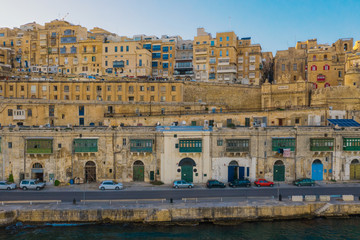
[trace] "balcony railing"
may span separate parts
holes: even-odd
[[[217,73],[237,73],[237,70],[235,66],[231,67],[220,67],[217,69]]]

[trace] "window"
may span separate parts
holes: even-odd
[[[123,146],[126,146],[126,138],[123,138]]]
[[[229,36],[226,36],[226,41],[229,41]]]
[[[220,36],[219,41],[222,42],[222,37],[221,38]]]
[[[219,55],[221,58],[222,56],[222,50],[220,50]]]
[[[324,60],[327,60],[327,55],[325,53],[324,57]]]
[[[342,77],[342,72],[340,71],[338,71],[338,77]]]
[[[134,86],[129,86],[129,92],[132,93],[134,92]]]
[[[95,62],[96,61],[96,57],[94,56],[92,56],[92,62]]]
[[[12,147],[12,142],[8,142],[8,148],[11,149]]]
[[[30,117],[32,116],[32,109],[28,109],[28,113],[27,111],[28,115],[27,113],[28,117]]]
[[[324,64],[323,70],[330,70],[330,66],[326,64],[325,66]]]
[[[171,91],[176,91],[176,86],[171,86]]]
[[[115,45],[114,51],[117,52],[118,51],[118,47],[116,46]]]
[[[223,146],[223,140],[217,140],[217,146]]]
[[[122,96],[120,95],[118,95],[118,101],[122,101]]]
[[[140,86],[140,91],[144,91],[145,87],[144,86]]]
[[[164,46],[163,48],[163,52],[168,52],[169,51],[169,47],[168,46]]]
[[[8,116],[13,116],[13,110],[12,109],[8,109]]]
[[[348,46],[346,42],[344,45],[344,51],[347,51],[348,50]]]
[[[107,54],[108,51],[108,47],[105,47],[105,51]]]
[[[142,64],[142,59],[140,59],[139,61],[139,65],[141,68]]]
[[[282,67],[282,71],[285,71],[285,64],[282,64],[281,69]]]
[[[122,91],[122,85],[118,85],[117,87],[117,91]]]
[[[316,71],[317,70],[317,66],[316,65],[312,65],[311,67],[311,71]]]
[[[211,44],[209,45],[214,46],[215,45],[213,40],[212,42],[211,40]]]
[[[168,60],[169,58],[169,54],[163,54],[163,60]]]
[[[150,86],[150,91],[155,91],[155,86]]]
[[[297,64],[295,64],[297,63],[293,64],[293,71],[297,71]]]
[[[64,86],[64,92],[69,92],[69,86]]]
[[[130,51],[129,50],[129,46],[126,46],[126,52]]]
[[[126,60],[126,65],[129,65],[129,60]]]
[[[276,151],[278,152],[282,150],[280,149],[290,149],[290,151],[295,151],[296,145],[296,139],[294,138],[272,138],[272,151]]]
[[[107,91],[111,91],[111,86],[109,84],[107,87]]]

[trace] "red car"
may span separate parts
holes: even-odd
[[[274,183],[270,181],[268,181],[265,179],[258,179],[258,180],[254,182],[255,186],[259,187],[262,186],[268,186],[273,187],[274,185]]]

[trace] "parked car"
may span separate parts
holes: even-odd
[[[31,179],[29,180],[22,180],[20,183],[20,188],[24,190],[33,189],[39,190],[44,188],[46,184],[42,182],[40,182],[36,180]]]
[[[217,180],[215,180],[211,179],[213,180],[208,180],[206,184],[207,187],[210,188],[225,188],[226,186],[225,184]]]
[[[119,190],[123,189],[123,185],[122,183],[118,183],[114,181],[110,180],[105,180],[107,181],[104,181],[100,184],[99,189],[102,190]]]
[[[0,181],[0,189],[3,190],[12,190],[17,188],[15,187],[17,187],[15,183],[11,183],[6,181]]]
[[[232,188],[239,187],[249,187],[251,186],[251,182],[247,179],[236,179],[230,182],[229,183],[229,187],[234,187]]]
[[[255,186],[259,187],[262,186],[266,186],[273,187],[274,185],[274,183],[270,181],[268,181],[265,179],[258,179],[258,180],[254,182]]]
[[[175,180],[173,183],[173,188],[192,188],[194,187],[193,183],[188,182],[184,180]]]
[[[300,178],[302,179],[298,179],[294,181],[293,180],[293,184],[297,186],[313,186],[315,185],[315,181],[313,179],[307,178]]]

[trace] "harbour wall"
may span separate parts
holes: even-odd
[[[196,205],[192,207],[169,205],[158,207],[117,207],[113,206],[109,207],[99,207],[87,205],[82,205],[78,207],[69,205],[67,206],[56,205],[52,207],[41,207],[41,205],[35,205],[30,208],[26,208],[22,207],[9,209],[3,208],[0,212],[0,226],[10,225],[19,222],[38,224],[45,223],[116,223],[137,223],[160,224],[177,224],[211,222],[209,223],[225,222],[262,221],[292,219],[296,219],[322,217],[347,217],[360,214],[360,203],[342,203],[333,204],[325,203],[295,203],[280,205],[235,206],[235,204],[231,206],[208,206]]]

